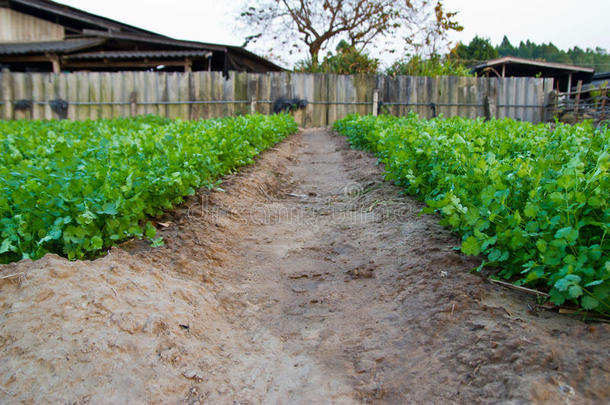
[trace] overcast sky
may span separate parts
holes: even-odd
[[[500,42],[505,33],[513,44],[529,39],[537,43],[551,41],[561,49],[577,46],[583,48],[600,46],[610,51],[610,0],[516,0],[508,1],[486,0],[444,0],[445,9],[459,12],[457,19],[465,30],[452,36],[452,40],[468,42],[476,35],[490,38],[494,45]],[[241,46],[244,38],[235,32],[234,16],[244,0],[175,0],[171,2],[156,0],[59,0],[64,4],[175,38]]]

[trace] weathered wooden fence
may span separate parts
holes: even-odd
[[[519,78],[423,77],[368,75],[298,74],[288,72],[261,74],[231,72],[227,80],[219,72],[170,73],[148,72],[88,72],[53,74],[46,73],[17,73],[4,70],[0,75],[0,119],[46,119],[59,118],[49,102],[53,100],[63,100],[68,102],[67,118],[77,120],[118,117],[147,114],[194,119],[243,114],[252,112],[271,113],[273,102],[280,97],[300,98],[308,101],[307,109],[294,113],[301,126],[326,126],[350,113],[370,114],[375,110],[384,113],[403,115],[412,110],[425,117],[437,115],[474,117],[481,116],[507,117],[534,122],[544,120],[549,95],[552,90],[552,79]]]
[[[550,102],[551,104],[547,114],[551,117],[557,117],[560,121],[572,124],[586,120],[590,120],[597,125],[610,121],[610,87],[600,86],[599,88],[593,87],[582,89],[582,83],[579,81],[576,91],[561,93],[553,93]]]

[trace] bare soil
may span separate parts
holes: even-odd
[[[603,404],[610,400],[610,328],[604,324],[588,324],[550,311],[531,312],[536,303],[534,297],[493,285],[469,271],[479,263],[455,250],[460,238],[438,225],[438,217],[418,215],[421,203],[400,194],[400,190],[383,180],[382,169],[371,155],[349,149],[344,139],[324,129],[311,129],[294,136],[262,155],[255,164],[226,179],[222,190],[200,194],[158,221],[166,246],[152,249],[143,241],[131,240],[97,260],[70,262],[57,256],[0,266],[0,392],[0,403],[120,403],[301,404],[404,403]]]

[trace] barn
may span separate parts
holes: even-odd
[[[228,71],[262,72],[283,71],[281,67],[241,47],[227,45],[178,40],[48,0],[0,0],[0,67],[19,72],[122,71],[221,71],[227,76]]]

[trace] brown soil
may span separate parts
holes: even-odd
[[[475,403],[538,403],[567,404],[607,403],[610,397],[610,328],[604,324],[589,324],[548,311],[527,312],[536,301],[530,296],[489,284],[469,271],[479,262],[454,250],[460,239],[438,225],[438,217],[417,215],[422,204],[400,194],[400,190],[382,180],[382,169],[369,154],[348,149],[344,139],[325,130],[307,130],[265,153],[256,164],[225,180],[222,190],[200,195],[159,221],[166,246],[152,249],[142,241],[131,241],[95,261],[70,262],[57,256],[0,266],[0,340],[0,403],[220,403],[224,404]]]

